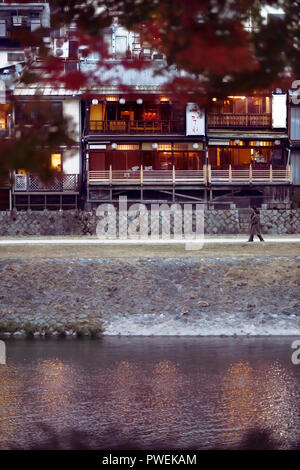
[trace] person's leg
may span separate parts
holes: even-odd
[[[264,240],[261,234],[262,233],[258,233],[258,236],[261,242],[264,242]]]
[[[253,240],[254,236],[251,234],[248,240],[248,242],[253,242]]]

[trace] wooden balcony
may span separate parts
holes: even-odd
[[[15,177],[14,188],[14,192],[33,193],[43,192],[47,192],[52,193],[52,192],[71,193],[79,192],[79,174],[63,174],[56,176],[51,180],[47,182],[43,182],[39,177],[29,174],[16,174]]]
[[[217,114],[210,113],[208,116],[208,127],[213,128],[231,127],[232,128],[272,128],[272,118],[271,114],[235,114],[229,113]]]
[[[226,168],[221,169],[208,165],[208,182],[211,184],[278,184],[288,184],[292,183],[292,170],[290,165],[283,167],[273,167],[272,165],[268,165],[264,168],[255,168],[255,166],[250,165],[243,168],[235,168],[230,165]]]
[[[254,168],[250,165],[243,168],[235,168],[230,165],[226,168],[222,169],[204,165],[201,170],[178,170],[173,166],[173,170],[144,170],[142,166],[141,169],[135,171],[131,170],[112,170],[112,167],[108,170],[90,170],[88,173],[88,183],[90,186],[95,185],[137,185],[141,186],[152,185],[201,185],[207,186],[213,184],[240,184],[244,185],[257,184],[290,184],[292,181],[292,173],[291,166],[275,168],[271,165],[265,168]]]
[[[175,170],[174,166],[172,170],[144,170],[142,166],[141,169],[136,171],[128,170],[111,170],[99,171],[93,170],[89,171],[88,179],[90,185],[100,184],[101,185],[109,185],[111,186],[117,184],[132,185],[130,184],[145,185],[149,184],[154,185],[162,185],[166,184],[170,185],[191,184],[205,185],[207,180],[206,169],[205,165],[202,170]]]
[[[185,125],[184,121],[175,121],[155,120],[151,121],[139,120],[130,121],[121,120],[117,121],[89,121],[87,131],[88,133],[105,134],[173,134],[185,134]]]

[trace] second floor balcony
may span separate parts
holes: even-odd
[[[93,133],[100,134],[185,134],[185,124],[184,120],[107,120],[109,121],[101,120],[91,120],[88,124],[88,133],[93,134]]]
[[[208,128],[221,128],[225,127],[238,128],[272,128],[272,117],[271,113],[261,114],[242,114],[222,113],[224,114],[208,113]]]
[[[86,112],[86,120],[85,133],[90,134],[179,134],[185,135],[185,123],[186,107],[177,103],[171,103],[169,97],[159,96],[152,97],[138,96],[134,99],[115,95],[113,96],[104,96],[92,99],[87,105]]]
[[[230,96],[224,100],[218,100],[217,98],[213,98],[213,106],[211,110],[209,110],[207,118],[209,128],[258,128],[272,128],[272,102],[270,96],[255,96],[251,97],[241,96]]]

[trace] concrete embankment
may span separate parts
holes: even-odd
[[[300,293],[299,289],[300,267],[300,257],[263,257],[247,259],[233,258],[186,257],[182,258],[124,258],[112,259],[80,258],[0,259],[0,332],[2,336],[76,335],[241,335],[298,335],[300,331]]]

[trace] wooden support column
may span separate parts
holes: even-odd
[[[87,193],[89,193],[89,154],[87,151],[86,156],[86,167],[87,183]]]
[[[143,165],[141,165],[140,170],[140,184],[142,188],[143,185],[144,178],[143,171]]]
[[[109,183],[111,187],[112,185],[112,165],[110,165],[109,170]]]
[[[288,178],[290,183],[292,183],[292,167],[291,165],[292,164],[288,165]]]
[[[212,183],[211,182],[211,166],[212,165],[208,164],[208,184]]]

